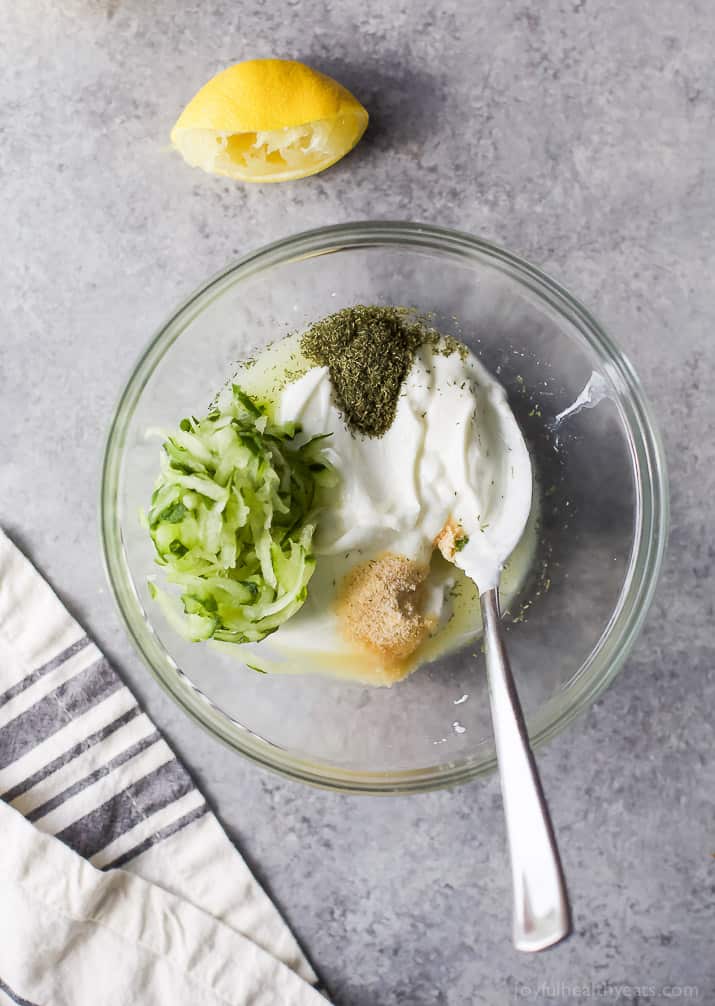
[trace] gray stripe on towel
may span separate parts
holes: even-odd
[[[141,714],[141,710],[138,705],[134,705],[123,714],[100,729],[77,743],[61,755],[56,758],[24,780],[0,795],[2,799],[9,803],[44,779],[93,746],[99,743],[133,719]]]
[[[193,783],[185,768],[174,758],[141,779],[131,784],[102,805],[71,824],[55,836],[81,855],[87,859],[157,811],[166,807],[193,789]]]
[[[122,867],[128,862],[155,845],[181,830],[191,823],[209,812],[208,804],[203,803],[176,821],[159,830],[137,845],[101,868],[105,870]]]
[[[91,642],[87,636],[83,636],[42,666],[31,672],[0,695],[0,707],[4,705],[17,695],[32,685],[42,677],[62,665],[78,652],[86,647]]]
[[[155,731],[119,753],[113,758],[51,798],[26,815],[29,821],[34,822],[62,804],[68,799],[110,773],[135,756],[161,740],[161,735]]]
[[[122,686],[121,682],[105,658],[101,657],[91,665],[52,691],[0,729],[0,769],[6,767]]]

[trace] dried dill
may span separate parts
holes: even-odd
[[[436,333],[426,329],[404,308],[360,305],[341,310],[313,324],[303,336],[301,342],[302,352],[314,363],[328,367],[336,403],[349,429],[371,437],[380,437],[389,429],[395,417],[400,390],[412,364],[416,352],[426,341],[435,341]]]
[[[445,336],[437,336],[437,340],[434,343],[434,347],[437,352],[446,357],[451,356],[454,352],[458,353],[462,361],[466,360],[468,352],[467,347],[462,343],[450,335]],[[434,336],[435,332],[430,335]]]

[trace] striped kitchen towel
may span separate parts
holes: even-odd
[[[316,977],[292,934],[227,837],[185,769],[95,645],[71,617],[44,580],[0,530],[0,954],[0,1002],[61,1005],[206,1003],[314,1006],[326,1002],[315,988]]]

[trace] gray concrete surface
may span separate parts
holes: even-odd
[[[708,0],[531,0],[383,2],[288,0],[282,4],[127,0],[41,0],[17,5],[5,0],[0,16],[0,260],[0,521],[37,562],[118,665],[191,766],[228,828],[299,934],[339,1006],[423,1006],[583,1000],[583,987],[607,1001],[669,1002],[695,985],[702,1003],[715,1002],[715,831],[712,500],[715,492],[713,233],[713,57],[715,12]],[[666,568],[648,624],[624,672],[594,708],[540,754],[575,902],[576,934],[568,944],[536,958],[518,956],[509,943],[509,885],[497,780],[422,797],[370,800],[316,792],[265,773],[226,751],[181,716],[148,677],[124,634],[105,583],[98,543],[96,501],[102,445],[112,407],[136,356],[170,309],[208,275],[248,249],[301,228],[374,216],[454,224],[502,243],[552,271],[591,305],[632,357],[658,410],[670,459],[674,520]],[[168,131],[180,107],[214,71],[240,58],[272,54],[296,56],[340,77],[368,106],[374,121],[359,150],[327,174],[284,187],[242,187],[192,172],[166,150]]]

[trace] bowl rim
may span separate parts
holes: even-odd
[[[154,334],[135,365],[119,397],[107,435],[100,483],[100,528],[105,573],[121,617],[133,643],[156,680],[189,716],[231,749],[284,776],[326,789],[350,793],[387,794],[421,792],[457,785],[493,771],[496,758],[480,760],[473,757],[444,765],[384,773],[347,770],[298,757],[258,736],[217,707],[169,657],[159,663],[159,646],[141,608],[124,556],[117,503],[125,435],[134,410],[147,381],[171,345],[198,313],[221,294],[224,286],[288,261],[359,247],[382,245],[411,247],[489,263],[519,281],[573,323],[597,357],[616,393],[619,411],[629,443],[636,488],[636,516],[631,556],[616,606],[595,647],[573,677],[529,721],[531,745],[538,746],[557,734],[594,702],[621,669],[644,622],[655,591],[667,543],[669,508],[667,469],[662,441],[650,406],[631,363],[584,305],[546,272],[496,244],[461,231],[407,221],[360,221],[312,229],[272,242],[237,259],[198,287]],[[548,713],[567,687],[572,693],[572,702],[555,716]]]

